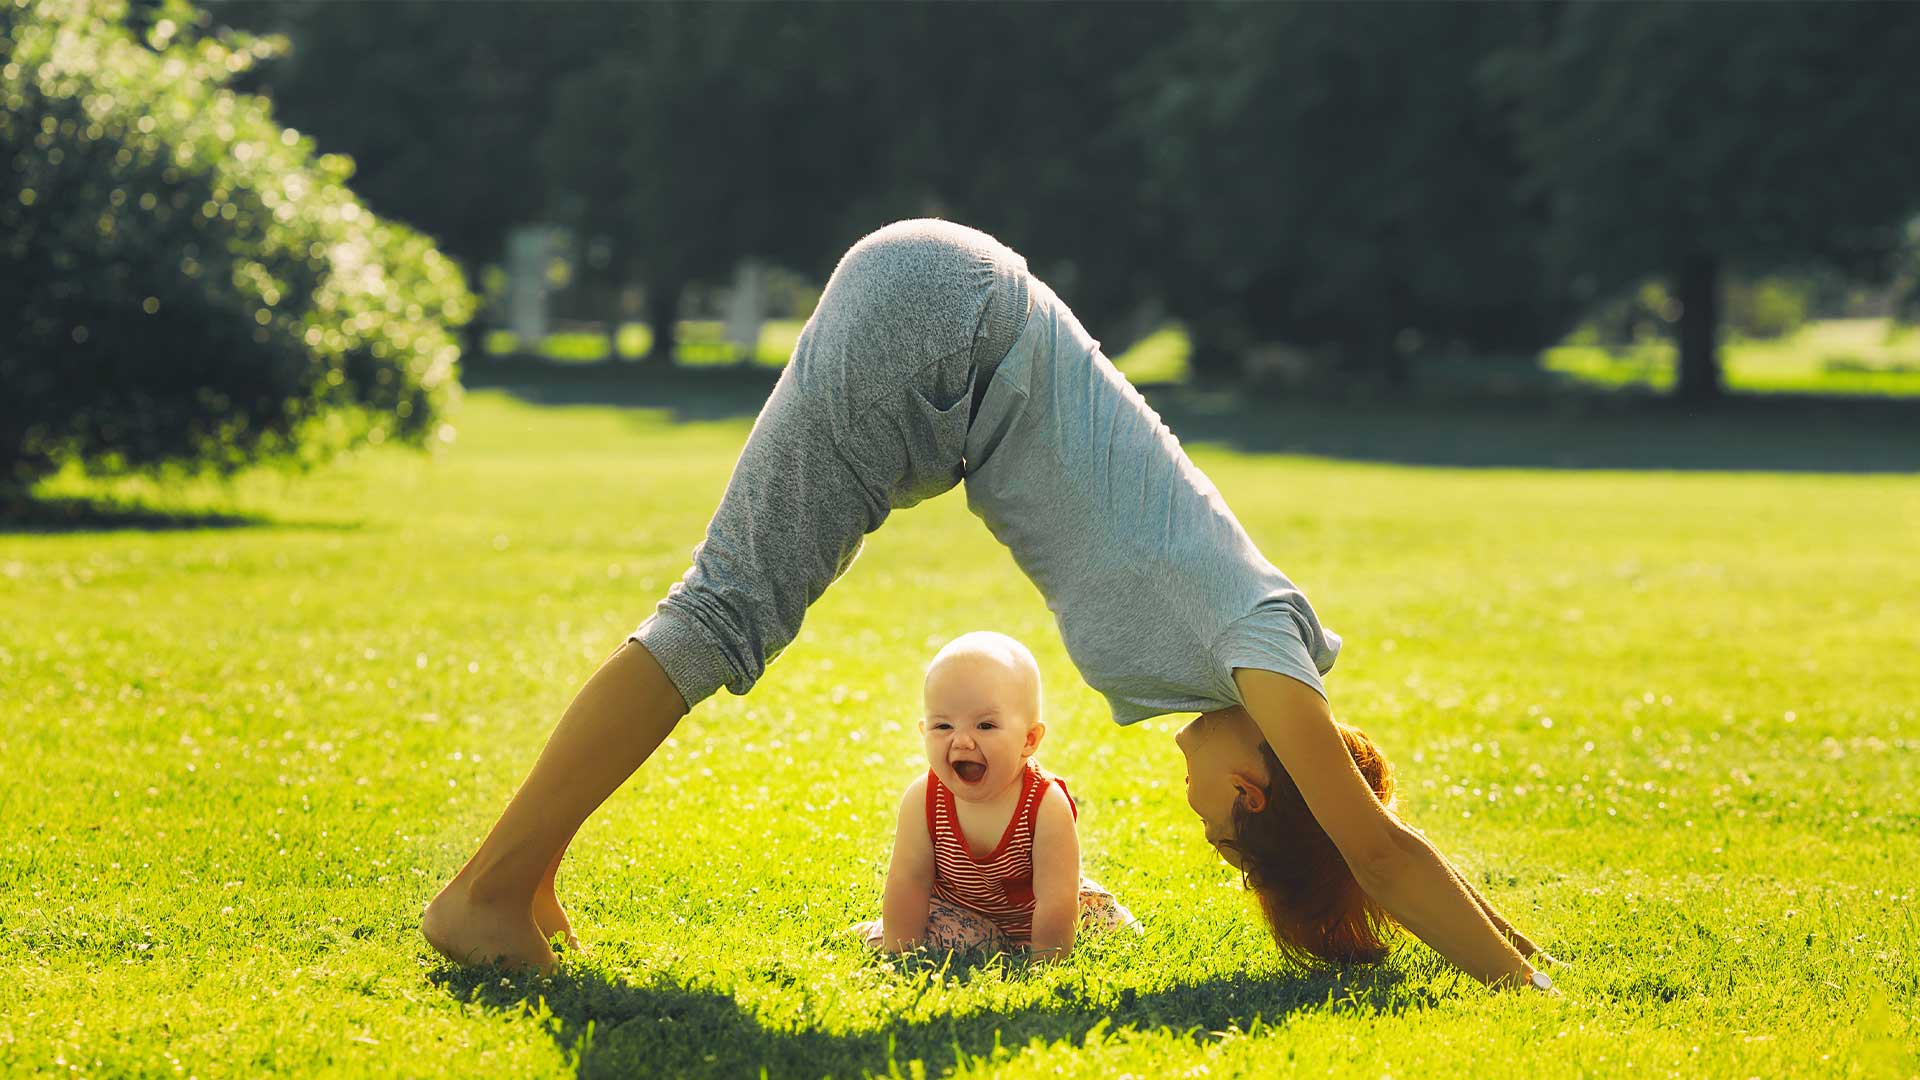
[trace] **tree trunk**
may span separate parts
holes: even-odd
[[[1696,254],[1683,258],[1677,279],[1676,296],[1682,307],[1679,332],[1679,362],[1675,392],[1679,399],[1692,402],[1710,402],[1722,396],[1723,388],[1718,354],[1717,333],[1719,316],[1717,262],[1711,255]]]
[[[1240,383],[1244,378],[1243,353],[1232,339],[1239,335],[1215,333],[1212,328],[1224,321],[1210,318],[1183,320],[1188,328],[1190,350],[1188,360],[1189,377],[1193,382],[1211,385],[1227,385]]]
[[[677,281],[658,279],[648,283],[646,292],[647,319],[653,338],[645,361],[656,367],[673,365],[677,356],[677,318],[683,285]]]
[[[1231,384],[1239,381],[1241,374],[1238,361],[1232,352],[1207,339],[1199,339],[1192,342],[1188,363],[1190,377],[1196,382],[1211,385]]]
[[[485,350],[487,327],[480,313],[476,312],[472,318],[458,330],[457,337],[462,351],[461,364],[463,368],[471,370],[481,363],[493,359]]]
[[[1397,332],[1393,329],[1400,322],[1389,315],[1379,319],[1365,346],[1367,366],[1378,372],[1384,388],[1389,392],[1398,393],[1405,391],[1410,383],[1410,364],[1407,356],[1401,351]]]

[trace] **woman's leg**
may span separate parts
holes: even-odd
[[[555,960],[533,912],[536,892],[545,882],[550,888],[552,870],[578,826],[648,758],[688,708],[653,656],[641,645],[628,643],[602,664],[569,706],[529,774],[477,852],[426,909],[422,929],[430,944],[455,963],[501,963],[507,966],[548,969]]]
[[[571,841],[571,836],[551,861],[547,870],[536,889],[532,910],[536,925],[544,939],[551,943],[556,935],[562,937],[568,949],[579,949],[579,941],[571,927],[570,921],[557,897],[556,884],[557,870]]]
[[[766,663],[793,638],[808,607],[850,563],[865,533],[878,526],[890,508],[873,497],[833,444],[833,400],[806,385],[806,342],[818,333],[811,325],[800,354],[784,373],[756,421],[691,569],[649,621],[595,673],[570,706],[527,779],[479,850],[427,909],[422,930],[437,950],[458,963],[494,962],[545,969],[554,962],[546,937],[565,921],[550,881],[567,843],[585,818],[640,766],[689,708],[725,685],[742,694],[758,679]]]
[[[959,482],[977,354],[1003,356],[1024,315],[1024,264],[984,235],[939,223],[910,223],[869,236],[843,258],[750,435],[691,568],[629,643],[605,662],[570,706],[533,769],[477,853],[428,907],[422,930],[436,949],[454,961],[548,968],[554,959],[542,932],[565,922],[551,887],[557,861],[580,824],[654,751],[688,709],[723,686],[744,695],[798,631],[806,610],[851,563],[865,536],[894,510],[947,490]]]

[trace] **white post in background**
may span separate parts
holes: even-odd
[[[725,337],[734,348],[739,363],[751,363],[757,355],[766,302],[765,274],[761,265],[753,259],[745,259],[738,264],[733,285],[728,294],[725,310]]]
[[[552,229],[544,225],[524,225],[512,228],[507,235],[507,305],[508,327],[516,338],[516,351],[529,354],[537,353],[548,333],[548,271],[553,249]]]

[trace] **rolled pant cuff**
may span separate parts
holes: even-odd
[[[678,611],[662,606],[627,638],[645,647],[660,665],[690,710],[734,679],[732,668],[724,654],[698,622]]]

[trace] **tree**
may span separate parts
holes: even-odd
[[[144,44],[124,25],[125,3],[45,0],[0,11],[0,272],[0,486],[21,489],[68,457],[116,469],[177,462],[229,470],[268,454],[319,453],[353,439],[426,441],[437,429],[439,410],[454,391],[458,347],[446,331],[469,318],[473,304],[458,269],[421,235],[372,216],[344,184],[351,170],[345,159],[314,155],[312,144],[275,121],[266,102],[228,89],[232,75],[273,52],[267,44],[237,36],[201,37],[198,12],[177,0],[158,6]]]
[[[244,74],[241,86],[271,98],[281,119],[311,136],[321,149],[353,159],[355,188],[374,211],[427,233],[476,278],[483,266],[501,260],[505,234],[513,225],[541,223],[549,203],[537,146],[552,110],[551,88],[584,57],[609,47],[602,28],[620,16],[618,6],[562,0],[534,5],[497,3],[453,6],[433,0],[398,0],[376,4],[346,4],[325,0],[225,0],[209,9],[220,24],[287,37],[286,56]],[[469,322],[466,352],[480,356],[479,322]]]
[[[551,87],[598,37],[610,13],[605,5],[573,3],[448,5],[430,0],[402,0],[374,5],[345,5],[324,0],[247,0],[215,4],[210,10],[220,22],[253,31],[284,34],[289,42],[286,56],[253,72],[244,86],[272,98],[280,118],[310,135],[321,148],[354,158],[356,189],[377,212],[418,228],[471,268],[498,258],[507,226],[537,221],[547,201],[536,146],[551,111]]]
[[[1619,4],[1580,1],[1514,10],[1529,22],[1529,37],[1491,62],[1488,79],[1510,105],[1531,185],[1549,207],[1549,247],[1558,271],[1584,298],[1604,298],[1655,274],[1667,275],[1681,307],[1679,396],[1707,401],[1722,393],[1717,340],[1720,281],[1729,265],[1751,274],[1824,266],[1873,277],[1887,274],[1904,225],[1920,207],[1920,143],[1910,137],[1920,120],[1920,20],[1900,4]]]
[[[811,91],[808,69],[816,60],[806,39],[806,10],[788,6],[660,4],[614,9],[599,48],[559,82],[541,153],[554,214],[584,238],[598,238],[611,254],[609,273],[644,283],[655,361],[672,361],[681,296],[690,283],[723,281],[739,258],[749,255],[785,260],[820,250],[824,222],[838,220],[831,203],[855,155],[826,136],[834,123],[833,101]],[[822,135],[824,145],[804,146],[805,136]]]
[[[561,217],[583,234],[608,238],[617,250],[616,269],[646,282],[656,342],[667,343],[680,286],[722,279],[742,256],[759,256],[820,277],[858,236],[896,217],[946,215],[993,232],[1030,254],[1073,304],[1111,326],[1140,299],[1152,249],[1136,224],[1139,169],[1117,127],[1120,77],[1179,19],[1179,9],[1162,5],[923,5],[890,7],[766,4],[656,5],[627,9],[628,21],[608,38],[620,42],[563,80],[543,156]]]
[[[1505,7],[1465,5],[1342,5],[1297,3],[1202,8],[1188,30],[1139,73],[1133,110],[1136,135],[1148,146],[1152,204],[1166,215],[1161,285],[1194,342],[1194,367],[1205,375],[1232,377],[1249,346],[1267,339],[1320,348],[1340,358],[1348,369],[1397,382],[1406,377],[1408,353],[1421,345],[1525,350],[1547,342],[1566,305],[1543,272],[1538,209],[1521,192],[1521,168],[1500,110],[1480,83],[1480,61],[1511,42],[1515,27]]]
[[[919,6],[895,10],[863,54],[851,59],[878,84],[855,115],[870,133],[874,224],[893,216],[939,212],[991,232],[1025,254],[1036,272],[1056,289],[1113,352],[1141,327],[1133,315],[1160,302],[1169,221],[1150,197],[1145,175],[1149,149],[1127,126],[1134,73],[1188,23],[1191,9],[1178,4],[991,3]]]

